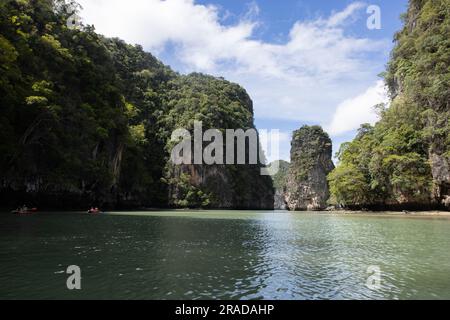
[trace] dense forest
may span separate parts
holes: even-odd
[[[106,38],[96,33],[92,26],[69,27],[69,23],[77,2],[62,0],[5,0],[0,2],[0,155],[0,200],[3,206],[10,207],[25,203],[47,208],[85,208],[92,205],[121,208],[134,207],[273,208],[275,184],[277,191],[276,201],[280,207],[286,204],[284,196],[301,187],[300,181],[309,181],[302,187],[310,202],[310,190],[322,189],[328,196],[328,187],[322,175],[332,169],[327,135],[318,127],[304,127],[298,132],[308,132],[304,139],[293,140],[293,152],[300,152],[291,164],[281,162],[281,172],[272,179],[259,174],[260,165],[172,165],[169,160],[172,144],[171,135],[176,128],[193,129],[193,121],[203,121],[203,128],[242,129],[254,128],[252,101],[244,89],[223,79],[201,74],[179,75],[137,45],[130,45],[119,39]],[[354,140],[343,144],[337,155],[338,165],[328,176],[331,204],[352,209],[425,209],[450,207],[450,0],[410,0],[408,11],[403,17],[404,28],[395,35],[395,46],[384,77],[391,96],[391,104],[375,106],[381,118],[374,126],[363,124]],[[312,180],[322,181],[317,187],[311,188]],[[317,133],[324,139],[309,139]],[[317,169],[320,161],[327,164],[322,169]],[[321,176],[314,179],[314,167]],[[303,201],[294,207],[303,209]]]
[[[192,129],[194,120],[203,121],[204,128],[254,128],[252,102],[244,89],[223,79],[200,74],[181,75],[173,71],[137,45],[132,46],[118,39],[110,39],[97,34],[92,26],[69,28],[68,22],[77,3],[60,0],[7,0],[0,3],[0,129],[2,133],[0,144],[0,197],[2,205],[9,206],[25,203],[51,208],[85,208],[91,205],[114,207],[150,206],[155,207],[228,207],[260,208],[273,206],[273,187],[270,178],[259,175],[259,166],[222,167],[214,166],[206,173],[200,168],[186,166],[176,170],[169,162],[171,133],[178,128]]]
[[[332,194],[331,202],[345,207],[360,208],[424,209],[450,207],[450,13],[450,0],[410,0],[408,11],[403,17],[404,25],[403,29],[395,35],[395,47],[384,76],[391,96],[390,108],[382,105],[376,107],[382,119],[373,126],[366,124],[362,125],[357,136],[352,142],[343,144],[338,154],[339,165],[329,176],[330,189]]]

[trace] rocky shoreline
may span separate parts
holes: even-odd
[[[450,218],[450,211],[438,211],[434,210],[426,211],[374,211],[352,210],[331,210],[327,211],[318,211],[315,213],[320,214],[347,215],[358,216],[358,215],[365,216],[387,216],[408,217],[443,217]]]

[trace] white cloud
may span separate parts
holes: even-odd
[[[337,26],[343,23],[350,17],[355,14],[356,11],[364,7],[365,5],[364,3],[360,2],[354,2],[346,7],[343,11],[337,12],[331,15],[329,19],[328,20],[328,26],[333,27]]]
[[[298,21],[294,23],[289,32],[288,40],[281,44],[266,41],[256,38],[256,31],[262,22],[257,19],[260,9],[254,1],[249,4],[247,13],[242,14],[238,22],[231,25],[225,24],[220,15],[223,11],[218,6],[197,4],[192,0],[78,0],[84,8],[82,15],[87,23],[95,25],[97,31],[108,36],[117,36],[129,42],[142,44],[144,48],[158,55],[170,44],[174,51],[174,58],[182,71],[201,71],[223,76],[244,86],[254,100],[256,117],[324,123],[329,122],[339,102],[354,96],[372,84],[376,75],[383,69],[384,60],[373,63],[373,55],[385,55],[389,42],[379,41],[347,35],[345,28],[364,5],[360,2],[352,3],[341,11],[334,12],[327,18],[321,18],[311,21]]]
[[[85,23],[94,24],[98,32],[111,37],[118,37],[132,43],[141,44],[148,50],[157,52],[164,49],[165,44],[172,43],[178,46],[180,57],[183,61],[199,69],[206,70],[212,69],[217,60],[230,56],[230,47],[251,35],[256,24],[248,20],[242,20],[238,25],[226,27],[222,25],[217,6],[196,5],[192,0],[169,0],[165,1],[155,0],[80,0],[83,10],[81,14]],[[249,17],[253,16],[258,13],[258,8],[253,5],[249,7]]]
[[[365,92],[354,97],[346,100],[339,104],[331,122],[326,128],[329,133],[333,136],[337,136],[359,128],[361,124],[366,123],[374,124],[379,119],[373,107],[380,103],[388,103],[389,101],[384,82],[379,79],[376,84],[367,89]]]

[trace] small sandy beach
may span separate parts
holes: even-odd
[[[361,211],[339,210],[334,211],[327,212],[329,213],[339,215],[343,215],[366,216],[383,216],[402,217],[425,218],[441,218],[450,219],[450,211]]]

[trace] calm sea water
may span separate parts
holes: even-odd
[[[0,299],[259,299],[450,299],[450,220],[363,216],[346,216],[308,213],[228,211],[164,212],[138,213],[131,212],[91,215],[76,213],[43,213],[31,216],[16,216],[9,214],[0,214]],[[77,264],[81,269],[81,290],[69,291],[66,287],[66,267]],[[368,266],[378,266],[381,271],[381,287],[372,290],[366,287]]]

